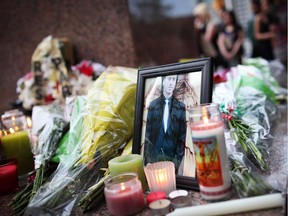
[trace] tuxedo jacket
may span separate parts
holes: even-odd
[[[185,104],[179,101],[174,97],[172,96],[169,101],[169,115],[167,128],[166,132],[164,131],[163,112],[164,112],[165,100],[164,96],[161,96],[150,103],[148,110],[146,125],[145,139],[144,150],[144,160],[145,164],[154,162],[167,160],[175,163],[176,172],[182,160],[184,154],[186,135],[186,115]]]

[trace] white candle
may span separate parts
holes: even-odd
[[[272,194],[254,197],[220,202],[197,206],[178,208],[174,211],[165,216],[206,216],[221,215],[237,213],[242,212],[252,211],[256,210],[273,208],[277,207],[281,207],[283,204],[283,199],[281,193],[275,193],[277,194]]]
[[[165,215],[170,212],[170,204],[171,204],[170,200],[166,199],[162,199],[154,201],[149,204],[149,208],[150,208],[153,214],[154,215],[158,215],[160,216]]]
[[[173,190],[170,194],[169,192],[169,198],[171,199],[175,198],[179,196],[187,196],[188,195],[188,191],[184,190],[178,190],[174,191]]]
[[[147,164],[147,165],[144,169],[149,188],[151,192],[160,191],[161,191],[165,192],[166,196],[168,196],[170,192],[174,191],[176,188],[175,167],[173,162],[167,161],[162,161],[154,163]]]

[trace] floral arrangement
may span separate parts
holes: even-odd
[[[132,144],[131,139],[133,131],[133,120],[137,74],[135,69],[119,67],[109,67],[103,72],[105,66],[86,60],[72,68],[71,77],[69,81],[73,88],[72,94],[79,95],[88,93],[83,106],[78,107],[74,104],[73,112],[71,116],[70,129],[65,135],[61,129],[61,141],[57,136],[58,149],[52,149],[57,156],[59,164],[56,171],[49,177],[51,173],[46,168],[37,174],[33,183],[28,184],[26,188],[14,197],[11,201],[15,214],[27,214],[31,215],[48,214],[70,214],[76,205],[86,212],[98,206],[103,199],[104,180],[108,177],[107,164],[110,159],[121,154],[123,149],[130,148]],[[235,189],[241,197],[255,196],[269,193],[274,190],[257,171],[266,172],[269,168],[268,147],[264,140],[274,141],[270,133],[271,125],[275,117],[276,104],[275,99],[279,89],[273,80],[266,74],[265,79],[273,82],[274,88],[272,93],[259,85],[254,86],[250,83],[244,83],[242,78],[251,75],[243,72],[244,68],[239,66],[240,69],[225,73],[225,82],[215,86],[213,99],[213,103],[219,103],[222,116],[227,126],[228,134],[236,148],[229,155],[231,171],[230,173]],[[32,77],[31,73],[23,80],[30,84]],[[44,134],[53,134],[56,128],[50,132]],[[257,79],[261,79],[259,73]],[[51,153],[47,159],[51,159]],[[260,115],[266,118],[261,119]],[[117,85],[117,89],[113,88]]]

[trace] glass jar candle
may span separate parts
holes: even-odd
[[[231,195],[231,179],[229,173],[229,166],[224,134],[224,124],[221,117],[218,104],[203,104],[198,106],[193,107],[190,112],[190,119],[189,119],[196,162],[197,174],[197,178],[200,190],[201,197],[206,200],[214,200],[225,199]]]
[[[4,113],[1,117],[1,122],[2,120],[3,125],[6,129],[10,129],[11,127],[16,133],[16,131],[25,130],[28,128],[26,117],[22,112],[17,109],[13,109],[15,110],[5,111]]]
[[[105,182],[105,187],[104,192],[108,210],[110,214],[117,216],[131,215],[136,213],[142,210],[145,204],[143,192],[141,183],[138,179],[137,173],[122,173],[122,174],[108,178]]]

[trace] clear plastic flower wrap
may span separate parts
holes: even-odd
[[[263,195],[271,193],[276,191],[273,188],[266,180],[257,170],[251,162],[241,153],[233,153],[232,155],[230,151],[229,159],[230,165],[231,171],[230,169],[230,174],[235,190],[236,190],[239,197],[250,197]]]
[[[35,194],[38,189],[40,188],[47,177],[55,168],[49,164],[50,159],[55,152],[58,144],[61,138],[65,132],[68,128],[68,123],[64,119],[64,111],[62,107],[57,101],[49,105],[35,106],[33,107],[32,120],[33,124],[32,129],[30,132],[30,137],[32,153],[34,154],[34,159],[36,174],[33,178],[33,182],[28,184],[25,188],[13,197],[9,204],[12,208],[13,214],[17,214],[21,215],[25,211],[26,207]]]
[[[119,154],[132,137],[133,130],[136,95],[137,69],[118,67],[108,67],[106,71],[102,73],[88,93],[86,103],[82,110],[81,114],[82,122],[78,121],[82,126],[82,130],[77,133],[79,140],[73,152],[69,155],[63,156],[57,169],[45,185],[40,188],[26,210],[25,215],[70,215],[74,206],[79,200],[82,194],[92,185],[98,182],[102,179],[104,172],[101,168],[106,168],[109,160]],[[70,132],[74,129],[70,127]]]
[[[261,65],[259,61],[256,69],[251,63],[248,67],[239,65],[231,70],[227,75],[228,81],[214,86],[213,102],[221,104],[220,108],[227,128],[225,135],[227,148],[230,156],[231,170],[231,177],[235,188],[240,197],[255,196],[265,194],[272,192],[277,180],[272,180],[273,185],[267,180],[271,177],[269,173],[269,153],[274,141],[274,137],[273,133],[276,120],[279,120],[279,113],[277,107],[277,94],[279,94],[277,81],[272,77],[268,65]]]

